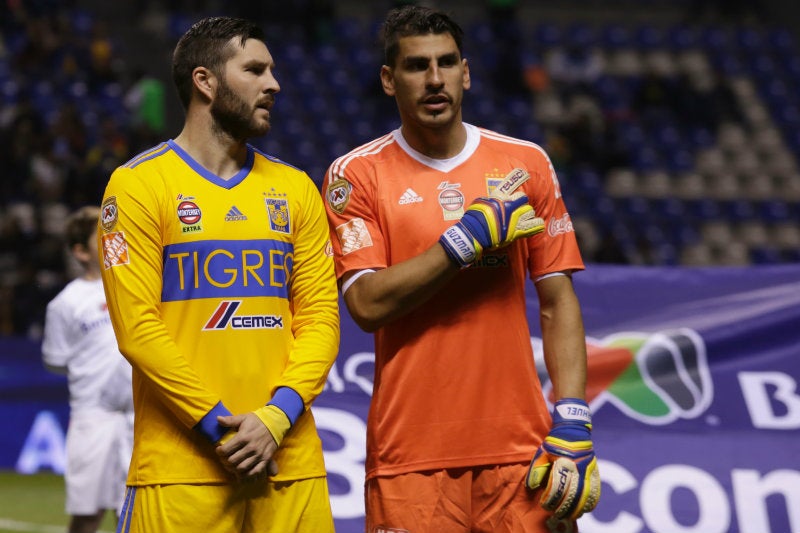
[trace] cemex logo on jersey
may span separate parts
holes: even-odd
[[[272,315],[236,315],[235,313],[243,301],[238,301],[222,301],[217,308],[207,323],[203,328],[204,331],[209,330],[223,330],[229,327],[233,329],[283,329],[283,317]]]
[[[587,338],[588,366],[587,399],[594,412],[608,401],[629,417],[650,425],[664,425],[679,419],[695,419],[708,409],[713,399],[713,385],[707,359],[705,342],[697,332],[688,328],[653,333],[637,333],[633,332],[617,333],[600,340]],[[537,357],[537,368],[546,397],[553,403],[551,384],[541,361]],[[539,355],[542,349],[535,349]]]

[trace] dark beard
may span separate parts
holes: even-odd
[[[228,135],[237,140],[245,140],[263,135],[269,131],[270,127],[269,121],[263,124],[256,123],[253,114],[253,109],[231,89],[221,77],[217,95],[210,110],[215,126],[215,130]]]

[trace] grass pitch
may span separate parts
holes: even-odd
[[[69,518],[64,511],[64,483],[63,476],[51,473],[42,473],[31,475],[21,475],[11,471],[0,471],[0,533],[62,533],[66,531]],[[115,521],[113,513],[107,512],[101,530],[107,533],[115,532]]]

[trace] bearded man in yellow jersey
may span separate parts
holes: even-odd
[[[338,303],[325,214],[316,186],[304,172],[247,144],[247,140],[270,130],[270,112],[280,88],[262,29],[242,19],[216,17],[198,21],[179,41],[173,54],[173,77],[187,117],[180,135],[138,155],[114,171],[105,193],[100,218],[99,245],[107,302],[121,352],[132,363],[135,419],[134,445],[120,530],[133,533],[328,532],[334,531],[321,444],[309,406],[322,389],[339,347]]]
[[[467,61],[462,55],[462,30],[448,15],[426,7],[409,6],[391,11],[383,27],[385,61],[380,73],[384,93],[395,98],[402,126],[336,159],[328,170],[324,190],[339,283],[350,314],[363,329],[375,332],[375,385],[367,423],[366,516],[367,533],[574,532],[577,518],[596,507],[601,485],[592,443],[590,414],[585,400],[586,348],[580,309],[570,275],[584,268],[556,175],[547,155],[538,145],[462,122],[461,101],[471,82]],[[524,292],[528,278],[532,279],[539,297],[544,353],[556,400],[551,417],[533,363]]]

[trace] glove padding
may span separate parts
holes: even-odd
[[[504,179],[489,196],[476,198],[470,205],[461,219],[442,234],[439,241],[448,255],[456,264],[463,268],[470,265],[480,258],[484,251],[499,248],[509,244],[515,240],[536,234],[544,230],[544,221],[536,215],[524,192],[514,192],[520,185],[529,179],[529,173],[516,167]]]
[[[552,512],[556,517],[574,520],[595,508],[600,496],[601,485],[598,467],[591,439],[591,423],[588,406],[585,401],[575,398],[566,398],[556,402],[553,414],[553,427],[533,458],[527,475],[526,484],[529,489],[537,489],[546,481],[540,503],[545,510]]]

